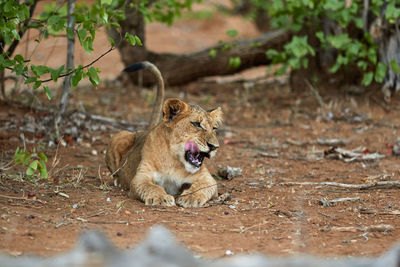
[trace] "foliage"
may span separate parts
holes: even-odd
[[[136,5],[138,10],[144,17],[148,21],[157,21],[171,25],[178,16],[179,18],[182,14],[182,10],[186,9],[191,11],[191,6],[195,3],[201,2],[203,0],[160,0],[156,1],[146,0],[142,0],[138,1],[134,1],[131,5]]]
[[[97,0],[92,5],[88,6],[85,2],[79,1],[76,5],[74,16],[75,18],[75,28],[72,30],[67,27],[67,1],[52,3],[44,6],[44,11],[36,18],[32,18],[29,9],[34,4],[34,0],[29,0],[20,4],[19,1],[11,0],[0,0],[0,8],[1,12],[0,21],[0,41],[2,53],[0,55],[0,71],[7,69],[19,76],[25,77],[25,84],[30,84],[34,90],[42,87],[49,99],[51,98],[51,93],[48,86],[43,85],[52,81],[56,82],[61,77],[72,75],[72,84],[75,88],[83,78],[87,78],[96,87],[100,81],[98,74],[101,69],[90,67],[91,63],[85,66],[79,66],[74,69],[66,69],[64,65],[55,68],[51,68],[45,65],[34,65],[29,61],[30,55],[26,58],[19,54],[13,56],[7,49],[20,40],[22,34],[29,29],[35,29],[40,33],[35,40],[38,46],[42,40],[52,36],[67,35],[68,38],[77,38],[80,44],[89,55],[93,50],[93,42],[96,36],[96,32],[100,27],[119,26],[118,20],[124,19],[124,12],[122,8],[115,8],[118,1]],[[110,40],[111,50],[115,47],[115,40]],[[139,38],[134,35],[135,43],[141,45]],[[127,38],[131,38],[130,34]]]
[[[26,173],[27,177],[29,178],[33,176],[34,174],[38,173],[39,176],[43,178],[47,178],[48,176],[46,165],[47,159],[46,155],[42,152],[38,152],[37,154],[35,149],[31,152],[26,151],[22,150],[18,147],[15,152],[14,158],[14,162],[23,166],[27,166]]]
[[[336,61],[329,69],[331,74],[354,65],[364,73],[362,84],[367,86],[374,80],[379,83],[383,82],[388,68],[399,71],[399,65],[395,62],[390,62],[389,67],[378,61],[378,48],[369,32],[364,30],[363,12],[364,6],[362,0],[343,1],[339,0],[325,0],[321,1],[311,0],[272,0],[268,1],[256,0],[251,0],[253,5],[268,12],[271,25],[276,28],[292,31],[294,35],[290,42],[285,45],[281,51],[273,50],[268,50],[266,54],[275,63],[281,63],[282,67],[276,73],[283,73],[290,67],[291,69],[308,68],[308,58],[316,56],[316,51],[321,52],[325,50],[334,50],[337,56]],[[392,24],[400,19],[400,9],[396,5],[396,0],[383,1],[379,0],[370,0],[369,5],[369,11],[376,17],[380,17],[384,6],[386,7],[383,19]],[[328,19],[335,25],[336,33],[323,31],[323,19]],[[317,39],[317,44],[309,44],[310,30]]]
[[[52,81],[56,82],[61,77],[72,75],[71,80],[72,86],[76,87],[82,79],[87,78],[96,87],[100,82],[98,74],[100,69],[91,67],[91,63],[85,66],[80,65],[74,69],[66,69],[65,64],[54,69],[44,65],[35,65],[30,63],[29,57],[25,58],[20,54],[13,56],[7,52],[6,48],[19,41],[24,32],[29,29],[35,29],[39,31],[39,37],[34,41],[38,44],[44,39],[54,36],[67,35],[68,39],[76,37],[83,48],[89,55],[93,50],[93,42],[96,36],[96,31],[102,27],[119,27],[118,21],[124,20],[127,4],[134,7],[149,21],[159,21],[170,25],[176,17],[181,16],[181,10],[186,9],[190,10],[193,3],[201,2],[201,0],[168,0],[152,1],[148,0],[138,1],[112,0],[97,0],[89,5],[83,1],[77,1],[74,15],[75,19],[75,28],[72,30],[67,27],[67,1],[55,2],[45,5],[44,10],[37,18],[31,18],[30,7],[39,0],[27,0],[23,2],[14,0],[0,0],[0,43],[1,47],[0,62],[0,70],[9,69],[18,76],[26,77],[25,84],[31,85],[33,89],[42,88],[50,100],[51,96],[50,88],[44,84]],[[140,37],[127,33],[124,38],[132,45],[142,45]],[[111,48],[106,53],[114,49],[117,40],[110,39]]]

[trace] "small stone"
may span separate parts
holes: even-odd
[[[227,215],[230,213],[228,211],[224,211],[224,214]]]
[[[235,254],[230,250],[226,250],[225,253],[225,255],[230,256]]]
[[[240,167],[234,167],[228,166],[224,167],[220,166],[217,166],[218,173],[218,177],[219,176],[225,179],[230,180],[234,178],[238,177],[242,175],[242,168]]]
[[[122,233],[121,232],[117,232],[117,236],[122,236]]]

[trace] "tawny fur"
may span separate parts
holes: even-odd
[[[123,131],[112,136],[106,155],[106,163],[111,173],[115,174],[119,183],[128,190],[130,196],[141,200],[147,205],[155,205],[174,206],[176,203],[184,207],[195,207],[202,206],[209,200],[217,195],[217,185],[204,163],[198,168],[191,166],[185,159],[185,143],[194,141],[202,152],[209,153],[213,157],[219,145],[215,130],[222,122],[222,112],[220,108],[208,112],[196,105],[189,105],[178,99],[167,99],[162,107],[163,113],[162,120],[157,124],[153,122],[154,127],[142,132],[131,132]],[[199,122],[201,127],[194,126],[191,122]],[[181,188],[187,188],[182,191]]]

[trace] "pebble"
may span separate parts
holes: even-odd
[[[226,250],[225,253],[225,255],[229,256],[234,255],[234,254],[235,253],[230,250]]]

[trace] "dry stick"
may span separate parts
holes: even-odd
[[[5,198],[12,199],[21,200],[34,202],[38,202],[44,204],[46,204],[46,202],[38,199],[28,199],[24,197],[16,197],[4,195],[0,195],[1,198]]]
[[[353,189],[369,189],[378,188],[395,189],[400,188],[400,181],[377,181],[379,182],[375,182],[363,184],[348,184],[332,182],[320,182],[322,183],[314,182],[288,182],[280,183],[277,185],[284,186],[307,185],[327,186],[331,186],[344,188]]]
[[[111,175],[112,177],[120,170],[125,166],[127,162],[127,158],[126,158],[122,166],[116,169]]]
[[[94,221],[83,219],[85,218],[78,217],[77,220],[78,220],[85,223],[100,224],[130,224],[130,222],[128,221]]]
[[[130,130],[134,127],[143,127],[148,125],[148,123],[146,122],[133,122],[135,123],[124,121],[126,120],[118,120],[111,118],[94,114],[90,114],[86,112],[73,110],[74,111],[67,112],[68,115],[74,114],[78,114],[83,115],[85,119],[93,120],[94,121],[103,123],[101,124],[106,124],[110,125],[115,128]]]
[[[335,203],[343,202],[348,201],[359,201],[360,199],[360,197],[346,197],[344,198],[339,198],[331,200],[326,200],[328,199],[323,198],[319,200],[319,204],[323,205],[324,206],[330,206]]]
[[[331,203],[336,203],[348,201],[359,201],[360,199],[360,197],[347,197],[343,198],[339,198],[328,201]]]
[[[304,79],[306,83],[315,97],[319,104],[321,108],[325,106],[325,104],[322,99],[322,98],[319,93],[312,85],[308,80],[309,79]]]
[[[400,210],[389,210],[385,209],[381,210],[375,209],[369,209],[361,208],[360,211],[361,214],[366,214],[383,215],[400,215]]]
[[[201,190],[209,188],[215,186],[217,186],[217,184],[212,184],[214,185],[211,185],[204,187],[198,189],[192,192],[180,195],[178,195],[178,197],[187,196],[187,195],[191,195]]]

